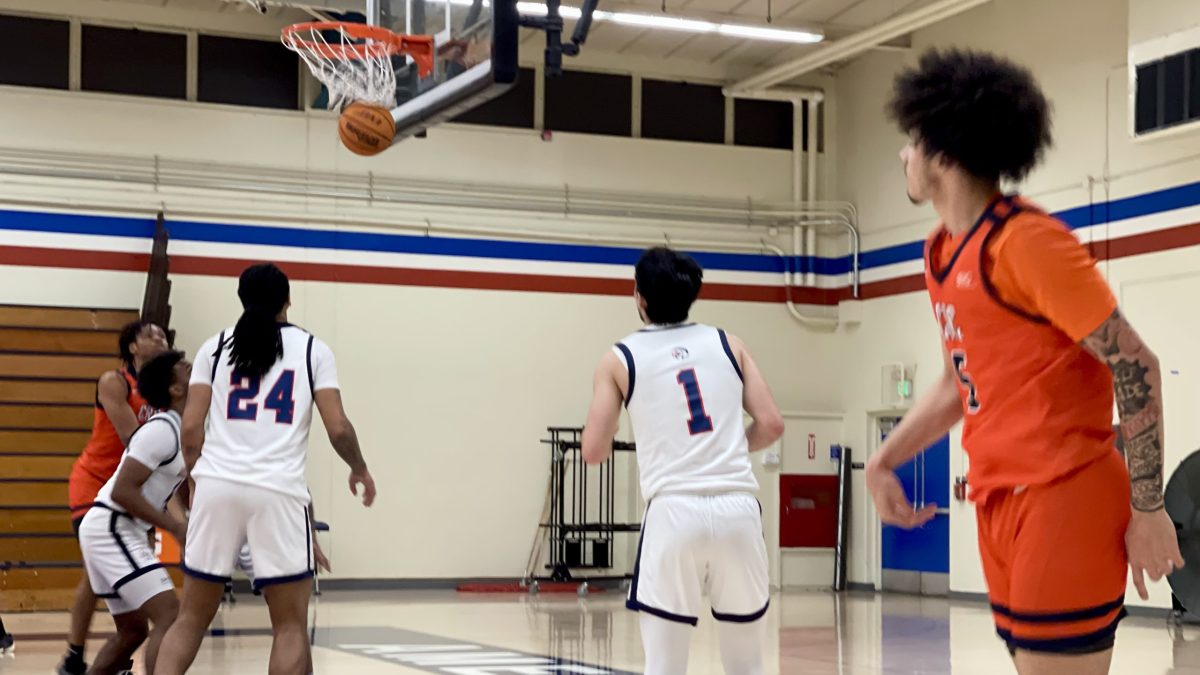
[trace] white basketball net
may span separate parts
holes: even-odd
[[[383,40],[356,38],[340,26],[319,28],[314,26],[284,33],[281,38],[284,45],[298,54],[318,80],[327,88],[329,95],[328,109],[339,109],[353,102],[360,101],[392,108],[395,103],[396,78],[392,58],[395,48],[393,43]]]

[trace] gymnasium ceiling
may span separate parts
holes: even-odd
[[[760,26],[820,30],[826,37],[826,43],[930,4],[936,0],[600,0],[601,9],[647,13],[665,13],[675,16]],[[759,69],[796,58],[817,47],[721,36],[650,29],[595,22],[585,50],[614,58],[625,57],[688,63],[693,66],[710,67],[717,71]],[[247,25],[261,28],[265,21],[281,26],[294,22],[312,20],[311,14],[295,5],[348,9],[364,7],[365,0],[103,0],[108,5],[140,5],[168,12],[173,10],[192,15],[207,12],[221,13],[226,21],[233,16],[244,16]],[[522,29],[523,48],[539,50],[543,39],[532,30]],[[265,3],[266,15],[261,15],[249,5],[256,1]],[[893,48],[905,46],[906,37],[890,44]],[[564,4],[578,6],[582,0],[565,0]]]

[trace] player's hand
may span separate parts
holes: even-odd
[[[1185,563],[1180,551],[1175,525],[1163,507],[1155,511],[1147,512],[1134,510],[1125,537],[1128,557],[1134,584],[1142,601],[1149,599],[1144,575],[1156,582],[1178,569],[1183,567]]]
[[[376,488],[373,478],[367,469],[364,467],[358,470],[352,470],[349,477],[349,485],[351,493],[357,497],[359,493],[358,488],[360,484],[363,488],[362,499],[362,504],[366,507],[370,507],[374,502],[376,495]]]
[[[872,459],[868,464],[866,470],[866,485],[871,494],[877,510],[883,523],[910,529],[922,526],[931,520],[936,514],[937,504],[930,504],[919,510],[909,501],[901,483],[893,470]]]
[[[327,572],[331,572],[331,567],[330,562],[320,545],[317,543],[315,537],[313,541],[314,556],[314,560],[318,569]]]

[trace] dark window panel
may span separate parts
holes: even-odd
[[[519,72],[517,83],[504,94],[460,115],[451,121],[458,123],[473,124],[503,127],[533,129],[534,125],[536,70],[523,68]]]
[[[817,109],[817,151],[820,153],[825,151],[825,114],[826,106],[824,102],[816,103]]]
[[[1162,79],[1163,97],[1162,120],[1163,126],[1170,126],[1183,122],[1185,117],[1186,57],[1185,53],[1166,58],[1164,62]]]
[[[1187,80],[1188,84],[1187,113],[1188,120],[1200,120],[1200,49],[1196,49],[1188,53],[1188,75]]]
[[[1149,131],[1159,126],[1159,86],[1161,62],[1156,62],[1138,66],[1136,72],[1135,129],[1139,133]]]
[[[545,128],[555,131],[574,132],[619,136],[630,136],[632,132],[631,108],[632,104],[632,80],[631,76],[571,71],[564,71],[560,77],[547,78],[545,90]]]
[[[185,35],[129,29],[84,25],[82,32],[82,86],[84,90],[180,99],[186,98],[186,39]]]
[[[0,83],[14,85],[61,89],[68,89],[69,51],[69,22],[56,20],[0,15],[0,33],[5,36],[0,42]]]
[[[277,40],[272,41],[200,35],[198,47],[198,100],[206,102],[295,110],[300,107],[299,97],[300,65],[298,56],[286,48]]]
[[[735,101],[734,124],[734,140],[736,145],[781,149],[792,149],[793,117],[792,104],[788,102],[739,99]]]
[[[641,132],[644,138],[713,143],[719,144],[724,142],[725,113],[725,99],[719,86],[713,86],[645,79],[642,83]]]

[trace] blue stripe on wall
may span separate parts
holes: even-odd
[[[181,221],[170,221],[169,230],[175,240],[359,251],[633,266],[642,248],[391,234]],[[0,229],[72,234],[148,238],[153,237],[154,219],[0,210]],[[1118,221],[1193,206],[1200,204],[1200,181],[1140,195],[1062,210],[1054,214],[1073,228]],[[833,276],[848,274],[852,267],[850,256],[781,258],[771,255],[690,251],[704,268],[716,270],[783,274],[785,265],[792,265],[795,272]],[[921,259],[924,242],[918,241],[862,252],[859,266],[864,270]]]
[[[155,220],[107,216],[51,213],[0,210],[0,228],[12,230],[62,233],[69,234],[152,238],[154,234]]]

